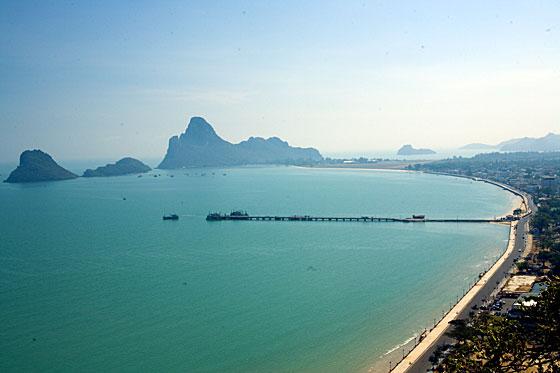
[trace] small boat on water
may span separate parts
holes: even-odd
[[[162,219],[165,220],[179,220],[179,216],[176,214],[170,214],[168,215],[164,215]]]

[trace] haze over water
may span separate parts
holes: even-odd
[[[28,185],[0,184],[0,228],[0,324],[0,371],[8,371],[312,371],[353,371],[367,369],[387,352],[431,324],[505,248],[509,227],[485,224],[324,223],[314,222],[205,222],[206,213],[213,211],[247,210],[250,214],[368,216],[406,217],[414,213],[435,217],[489,218],[509,211],[514,197],[491,185],[464,179],[405,172],[260,167],[256,168],[156,171],[143,176],[85,179]],[[178,222],[161,221],[162,213],[179,213]]]

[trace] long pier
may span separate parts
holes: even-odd
[[[242,213],[223,214],[211,213],[206,218],[207,221],[268,221],[313,222],[381,222],[426,223],[438,222],[443,223],[448,223],[452,222],[459,223],[481,223],[504,222],[511,221],[503,218],[495,219],[428,219],[424,217],[399,218],[366,216],[356,217],[324,216],[295,215],[291,216],[281,216],[265,215],[255,216]]]

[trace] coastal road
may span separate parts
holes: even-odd
[[[500,283],[508,276],[508,273],[514,264],[516,259],[519,259],[525,248],[527,233],[529,229],[529,222],[531,214],[519,220],[515,234],[515,242],[513,250],[509,256],[498,269],[482,287],[473,299],[468,304],[455,318],[462,319],[467,318],[474,305],[481,306],[497,288]],[[423,373],[430,370],[432,366],[429,359],[438,346],[450,343],[453,341],[443,334],[438,338],[422,354],[406,371],[412,373]],[[533,203],[532,198],[527,198],[529,211],[536,211],[536,207]],[[447,326],[446,332],[450,330],[450,326]]]

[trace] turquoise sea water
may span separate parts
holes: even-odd
[[[25,185],[0,184],[0,372],[39,371],[176,371],[187,372],[360,371],[401,352],[386,353],[431,324],[505,248],[509,228],[491,224],[446,224],[274,222],[205,222],[207,212],[244,209],[253,214],[369,215],[405,217],[417,212],[433,217],[488,217],[509,212],[514,197],[491,185],[463,179],[404,172],[346,170],[327,170],[274,167],[218,170],[155,171],[141,178],[134,176],[88,179]],[[174,212],[180,215],[180,221],[161,221],[162,214]]]

